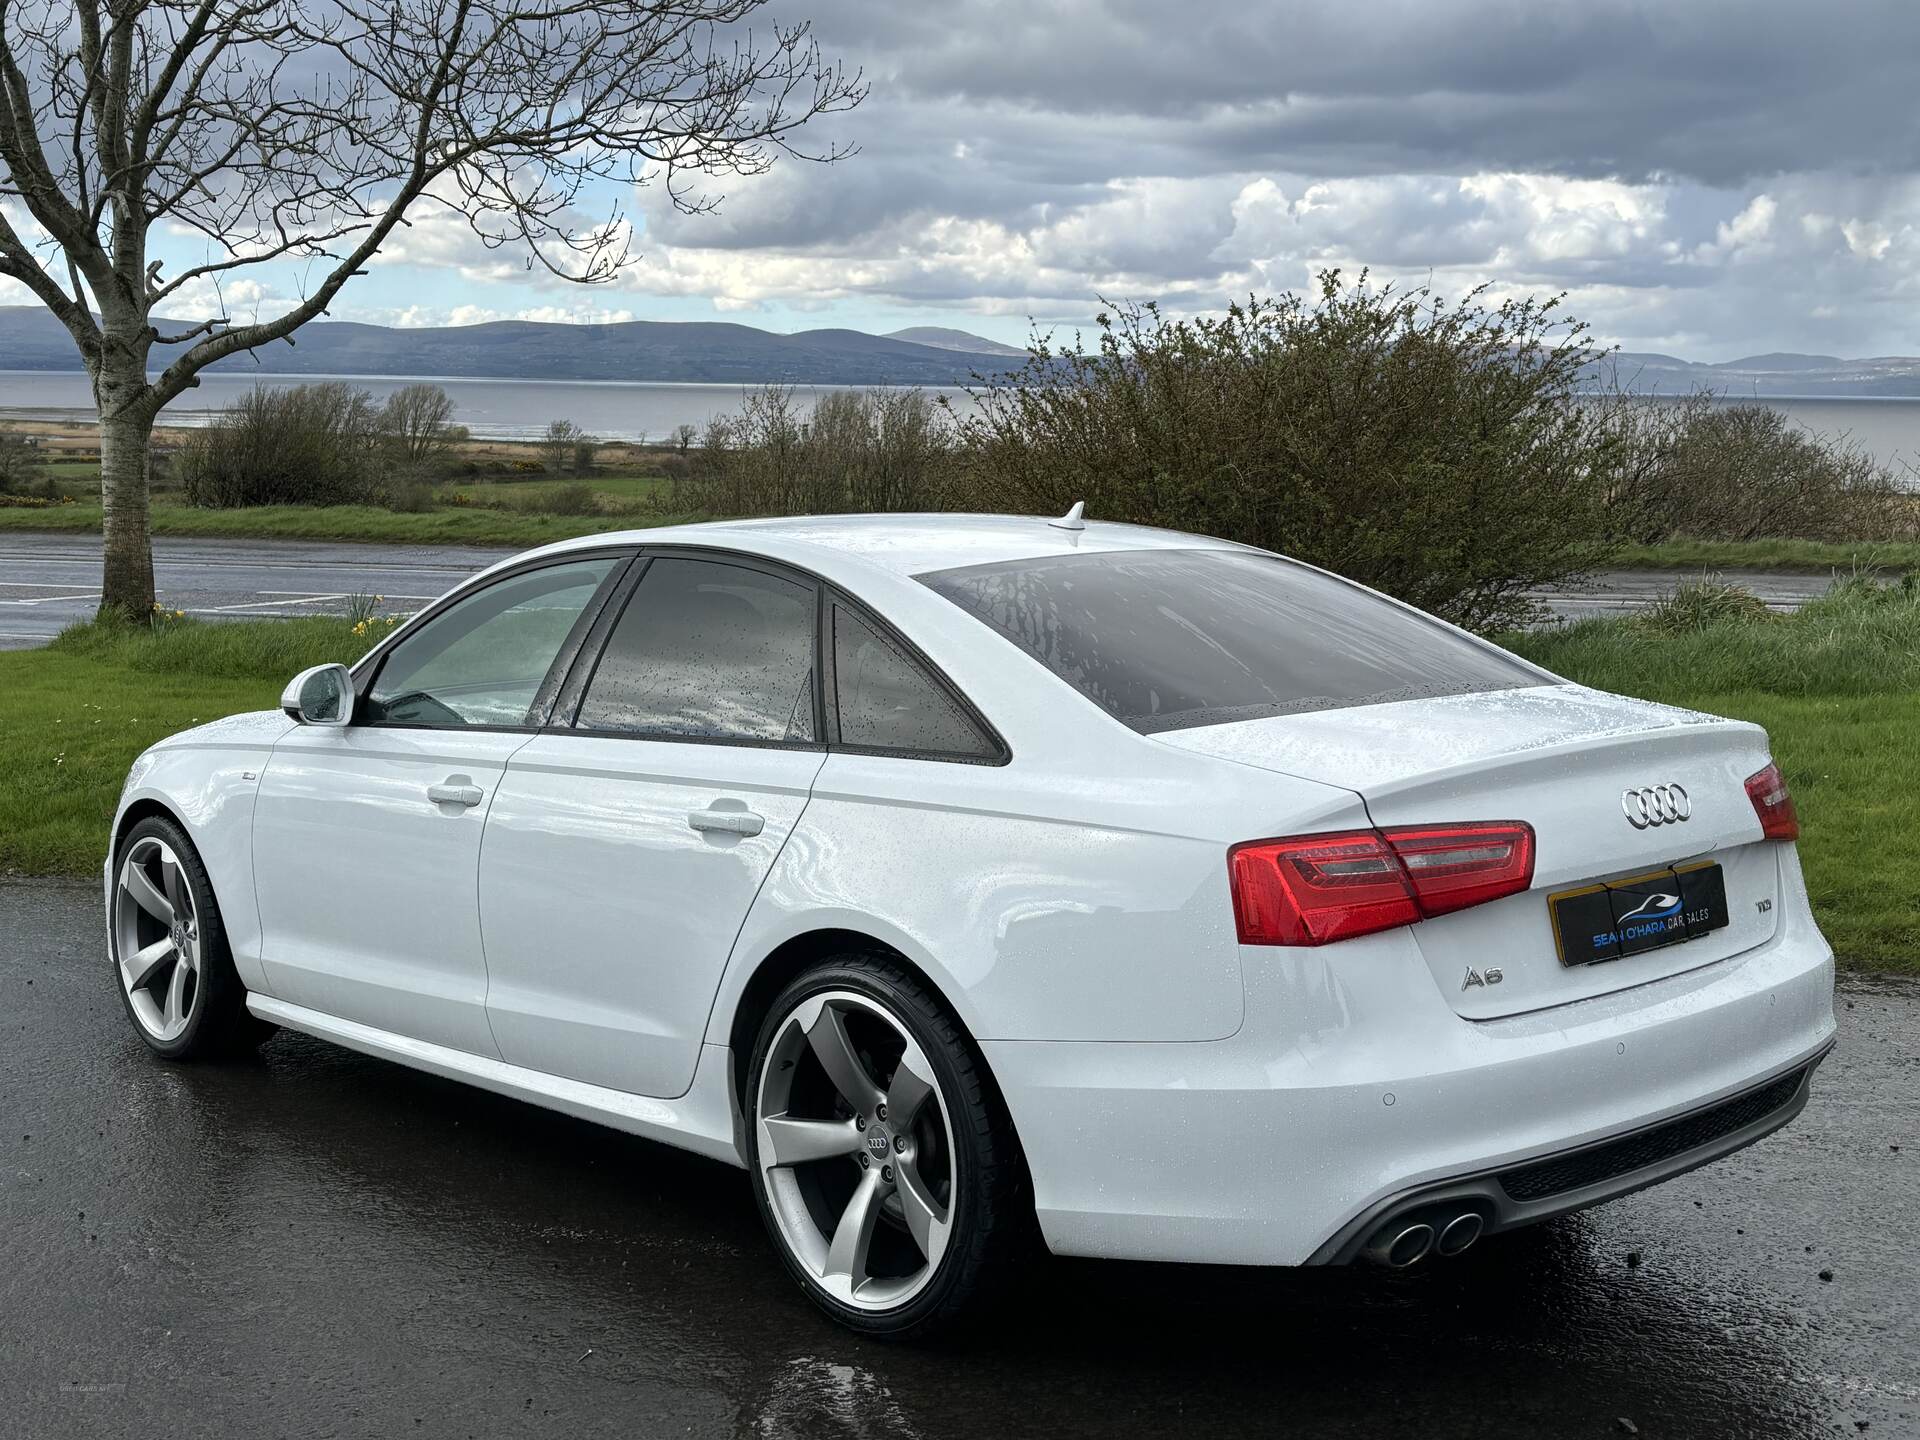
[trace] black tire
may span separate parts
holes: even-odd
[[[876,1339],[919,1339],[986,1312],[1020,1251],[1031,1214],[1024,1181],[1024,1166],[1005,1106],[975,1046],[940,998],[890,956],[855,952],[832,957],[801,974],[774,1001],[757,1037],[744,1098],[749,1169],[761,1218],[789,1273],[820,1309],[847,1328]],[[853,992],[879,1005],[915,1041],[933,1069],[952,1134],[949,1206],[951,1236],[923,1289],[895,1309],[857,1309],[828,1294],[812,1271],[794,1253],[778,1225],[760,1161],[758,1116],[763,1075],[782,1023],[809,998],[827,991]]]
[[[278,1028],[252,1015],[246,1008],[246,989],[234,967],[221,913],[203,861],[185,831],[170,818],[156,815],[139,820],[122,838],[114,853],[115,906],[125,858],[143,838],[158,840],[176,856],[182,879],[190,890],[196,921],[200,966],[195,978],[195,991],[186,1025],[179,1034],[165,1040],[154,1035],[134,1012],[134,1001],[122,979],[120,964],[120,925],[109,920],[109,948],[113,982],[134,1031],[157,1054],[173,1060],[191,1060],[248,1054]]]

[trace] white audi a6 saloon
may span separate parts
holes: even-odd
[[[1748,1144],[1795,1117],[1833,1034],[1831,953],[1808,911],[1792,800],[1758,727],[1590,690],[1329,572],[1222,541],[1079,519],[874,515],[712,524],[569,540],[494,566],[412,619],[356,664],[295,676],[278,711],[233,716],[162,741],[134,763],[116,816],[104,879],[114,973],[136,1031],[162,1057],[223,1053],[284,1027],[742,1166],[786,1269],[828,1314],[867,1334],[918,1334],[976,1305],[1034,1229],[1057,1254],[1260,1265],[1411,1263],[1660,1181]]]

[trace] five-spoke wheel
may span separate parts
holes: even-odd
[[[114,899],[116,953],[121,981],[132,1015],[143,1031],[160,1042],[171,1042],[185,1032],[200,992],[200,938],[195,905],[178,855],[166,841],[154,835],[143,835],[124,848]]]
[[[762,1072],[757,1116],[759,1167],[784,1239],[833,1298],[860,1309],[884,1309],[909,1299],[924,1287],[944,1255],[951,1223],[953,1140],[947,1110],[926,1057],[901,1024],[869,998],[847,990],[812,995],[783,1019]]]
[[[173,1059],[247,1050],[274,1029],[245,1009],[245,989],[235,972],[218,906],[206,870],[185,831],[169,817],[154,815],[135,822],[116,847],[110,903],[110,934],[113,964],[127,1011],[141,1037],[154,1050]]]
[[[880,957],[852,956],[823,966],[789,987],[762,1028],[751,1077],[750,1137],[756,1188],[771,1231],[794,1274],[829,1312],[871,1334],[904,1334],[945,1317],[978,1283],[1001,1247],[996,1240],[1015,1170],[1007,1128],[968,1041],[930,991]]]

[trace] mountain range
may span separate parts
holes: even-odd
[[[300,329],[292,339],[220,362],[214,369],[284,374],[656,382],[953,385],[1019,367],[1025,351],[957,330],[925,326],[882,336],[846,329],[818,329],[783,335],[733,323],[636,321],[595,325],[506,321],[459,327],[395,328],[351,322],[316,321]],[[0,307],[0,370],[76,371],[81,368],[71,338],[51,314],[37,306]],[[155,346],[150,367],[157,373],[180,347]],[[186,328],[156,320],[157,329]]]
[[[1694,362],[1659,353],[1617,352],[1585,367],[1591,383],[1612,381],[1638,394],[1681,395],[1705,389],[1734,398],[1920,398],[1920,357],[1880,357],[1861,359],[1794,353],[1767,353],[1720,363]]]
[[[218,369],[276,374],[755,384],[954,385],[1019,368],[1026,352],[961,330],[927,325],[876,335],[848,329],[816,329],[783,335],[735,323],[637,321],[596,325],[507,321],[460,327],[394,328],[352,322],[318,321],[297,332],[293,344],[281,343],[222,362]],[[1694,362],[1663,354],[1628,352],[1607,356],[1586,367],[1590,384],[1616,382],[1639,393],[1678,395],[1705,388],[1737,398],[1848,397],[1920,398],[1920,357],[1854,358],[1785,353],[1761,354],[1722,363]],[[36,306],[0,307],[0,370],[72,372],[80,368],[70,337],[48,312]],[[156,346],[152,368],[163,368],[174,351]]]

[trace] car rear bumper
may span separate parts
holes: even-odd
[[[1739,1093],[1674,1118],[1528,1162],[1422,1186],[1374,1204],[1322,1244],[1307,1263],[1342,1264],[1359,1258],[1373,1237],[1393,1235],[1411,1224],[1426,1223],[1437,1230],[1454,1216],[1468,1210],[1483,1220],[1474,1235],[1497,1233],[1589,1207],[1655,1185],[1737,1151],[1790,1123],[1806,1105],[1813,1072],[1831,1049],[1831,1042],[1812,1058]]]
[[[1807,1078],[1833,1041],[1831,953],[1800,902],[1768,943],[1742,955],[1617,993],[1497,1021],[1466,1021],[1450,1010],[1405,930],[1316,950],[1246,949],[1247,1020],[1232,1039],[1204,1044],[987,1043],[983,1048],[1010,1106],[1030,1166],[1042,1232],[1056,1253],[1184,1262],[1290,1265],[1347,1261],[1387,1221],[1438,1200],[1483,1207],[1490,1229],[1509,1228],[1628,1193],[1724,1155],[1789,1122],[1805,1102]],[[1772,1100],[1753,1113],[1717,1109],[1746,1097]],[[1601,1151],[1638,1136],[1650,1149]],[[1792,1076],[1787,1093],[1765,1094]]]

